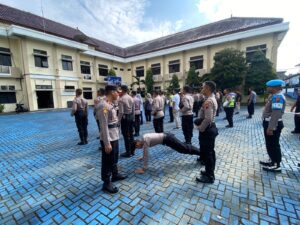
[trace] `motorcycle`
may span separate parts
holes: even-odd
[[[17,113],[24,112],[28,112],[28,110],[24,105],[24,104],[17,103],[16,106],[15,112]]]

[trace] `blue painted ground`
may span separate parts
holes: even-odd
[[[217,161],[216,170],[216,182],[211,185],[197,184],[194,179],[199,175],[200,167],[195,156],[182,155],[163,146],[151,148],[149,170],[143,175],[134,174],[134,169],[141,165],[136,159],[143,153],[139,150],[134,158],[119,160],[120,170],[130,175],[127,180],[117,183],[121,191],[115,195],[103,194],[100,173],[101,167],[98,136],[95,122],[90,109],[89,128],[89,145],[77,146],[78,136],[75,126],[74,119],[70,117],[69,111],[59,111],[41,112],[13,115],[0,115],[0,224],[195,224],[300,224],[300,172],[297,164],[300,160],[299,136],[290,134],[293,127],[293,118],[291,114],[284,115],[285,127],[282,134],[281,143],[283,155],[282,173],[277,175],[263,171],[257,161],[267,158],[261,124],[261,108],[257,107],[255,117],[251,120],[245,120],[246,112],[244,111],[234,117],[235,128],[225,129],[226,122],[222,120],[223,114],[217,120],[220,134],[216,142]],[[173,130],[174,124],[167,123],[169,118],[165,118],[165,130],[175,133],[178,138],[183,139],[182,130]],[[152,124],[143,124],[141,134],[153,131]],[[198,146],[198,133],[194,130],[193,144]],[[122,138],[120,144],[120,153],[124,150]]]

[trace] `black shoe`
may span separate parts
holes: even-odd
[[[114,182],[121,180],[123,180],[127,178],[129,176],[118,173],[117,175],[112,177],[111,181]]]
[[[87,139],[84,143],[85,145],[89,143],[88,142]]]
[[[273,172],[281,172],[281,168],[280,164],[275,163],[271,163],[273,164],[269,166],[265,166],[264,165],[263,170]]]
[[[253,117],[251,116],[247,116],[246,119],[251,119]]]
[[[206,171],[205,170],[201,170],[200,173],[201,175],[206,176],[207,176]]]
[[[260,164],[264,166],[271,166],[273,164],[271,160],[267,160],[269,161],[259,161]]]
[[[100,151],[102,151],[102,147],[101,146],[97,149]]]
[[[100,139],[100,137],[97,137],[97,139]]]
[[[290,132],[293,134],[299,134],[300,132],[294,130]]]
[[[237,112],[234,114],[239,114],[239,112]]]
[[[78,142],[77,145],[84,145],[86,143],[82,141],[80,142]]]
[[[123,153],[119,156],[127,158],[131,157],[131,154],[126,152]]]
[[[300,163],[298,163],[298,167],[300,167]]]
[[[199,182],[203,183],[207,183],[211,184],[214,183],[214,178],[209,177],[205,175],[202,175],[200,178],[196,177],[196,181]]]
[[[116,193],[118,192],[118,188],[115,186],[110,182],[108,183],[104,183],[103,186],[102,190],[110,193]]]
[[[232,128],[234,126],[229,125],[224,126],[227,128]]]
[[[135,137],[141,136],[138,134],[134,134],[134,138]]]

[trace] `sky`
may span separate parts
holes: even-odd
[[[129,46],[199,26],[233,16],[248,17],[278,17],[283,18],[285,22],[289,22],[289,30],[278,50],[278,55],[277,70],[288,70],[288,73],[296,72],[295,65],[300,63],[300,17],[298,5],[299,0],[0,0],[0,3],[33,13],[64,24],[79,29],[89,36],[123,47]]]

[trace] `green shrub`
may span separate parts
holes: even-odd
[[[0,112],[1,114],[4,110],[5,106],[2,104],[0,104]]]

